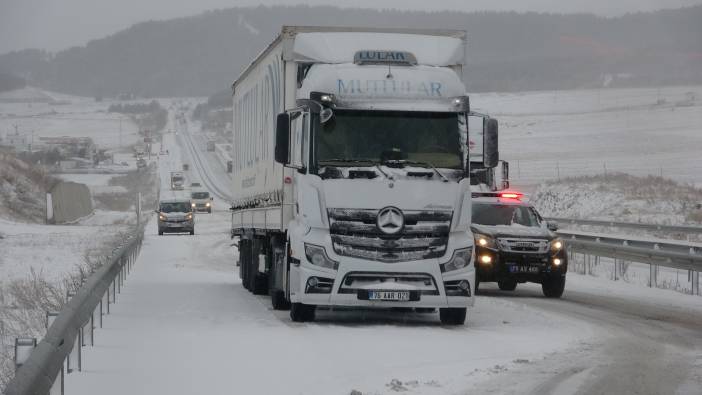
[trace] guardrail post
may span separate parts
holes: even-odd
[[[80,372],[82,368],[81,363],[81,357],[82,327],[76,336],[76,340],[71,351],[68,356],[67,361],[67,373],[72,373],[76,369]]]
[[[657,272],[658,266],[651,263],[649,264],[650,268],[650,276],[649,287],[657,287]]]
[[[62,364],[60,371],[57,375],[53,382],[52,386],[50,390],[49,395],[64,395],[64,380],[65,370],[63,365]]]
[[[693,295],[700,295],[699,280],[699,273],[700,272],[692,270],[694,271],[691,271],[691,284],[692,282],[691,293]]]
[[[27,360],[36,346],[37,346],[37,338],[16,338],[14,348],[14,359],[15,367],[18,368],[24,364]]]

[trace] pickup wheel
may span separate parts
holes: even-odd
[[[467,313],[467,308],[440,308],[439,310],[440,320],[443,325],[464,325]]]
[[[309,322],[314,321],[315,317],[315,310],[316,306],[312,305],[308,305],[300,303],[292,303],[290,310],[290,316],[293,322]]]
[[[158,230],[158,234],[159,236],[163,236],[164,232],[162,230]]]
[[[559,298],[563,295],[566,280],[566,276],[556,275],[545,278],[542,283],[542,290],[545,297],[552,298]]]
[[[507,291],[513,291],[516,289],[517,285],[517,281],[515,280],[501,280],[503,281],[498,281],[498,286],[500,290]]]
[[[189,232],[190,235],[194,235],[195,233],[194,229]]]

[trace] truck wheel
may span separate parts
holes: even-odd
[[[565,276],[557,275],[548,277],[542,282],[542,290],[545,297],[552,298],[559,298],[563,295],[566,280]]]
[[[267,275],[263,274],[259,274],[257,273],[254,278],[253,294],[258,295],[268,295],[268,279]]]
[[[286,310],[290,309],[290,303],[285,297],[285,292],[281,290],[273,290],[271,296],[271,300],[272,306],[274,310]]]
[[[249,267],[250,245],[250,240],[241,240],[239,243],[239,251],[240,273],[240,278],[245,289],[249,290],[249,283],[248,279]]]
[[[464,325],[467,313],[467,308],[440,308],[439,310],[440,320],[443,325]]]
[[[312,305],[308,305],[300,303],[291,303],[290,316],[293,322],[309,322],[314,321],[315,317],[315,310],[316,306]]]
[[[479,290],[480,280],[476,274],[476,276],[474,284],[474,288],[473,293],[474,295],[478,295],[479,294]]]
[[[500,290],[507,291],[513,291],[516,289],[517,285],[517,281],[515,280],[501,280],[503,281],[498,281],[498,286]]]

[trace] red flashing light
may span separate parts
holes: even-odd
[[[519,199],[523,196],[525,196],[521,193],[517,192],[502,192],[504,193],[500,193],[499,197],[503,198],[518,199]]]

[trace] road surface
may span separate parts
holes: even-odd
[[[470,393],[545,394],[701,394],[702,382],[702,298],[571,274],[562,300],[544,299],[537,285],[520,285],[515,292],[504,292],[486,283],[464,327],[441,327],[437,313],[410,313],[388,310],[321,310],[315,323],[292,323],[285,311],[273,311],[267,297],[251,295],[243,288],[237,274],[237,251],[229,237],[229,214],[221,203],[212,215],[197,214],[195,236],[157,236],[155,223],[148,224],[143,250],[103,328],[96,332],[96,345],[83,350],[84,371],[67,376],[67,394],[348,394],[355,390],[365,394],[466,394]],[[205,174],[215,165],[198,154],[197,171]],[[196,146],[186,144],[187,155],[197,155]],[[221,183],[221,178],[205,177],[209,183]]]

